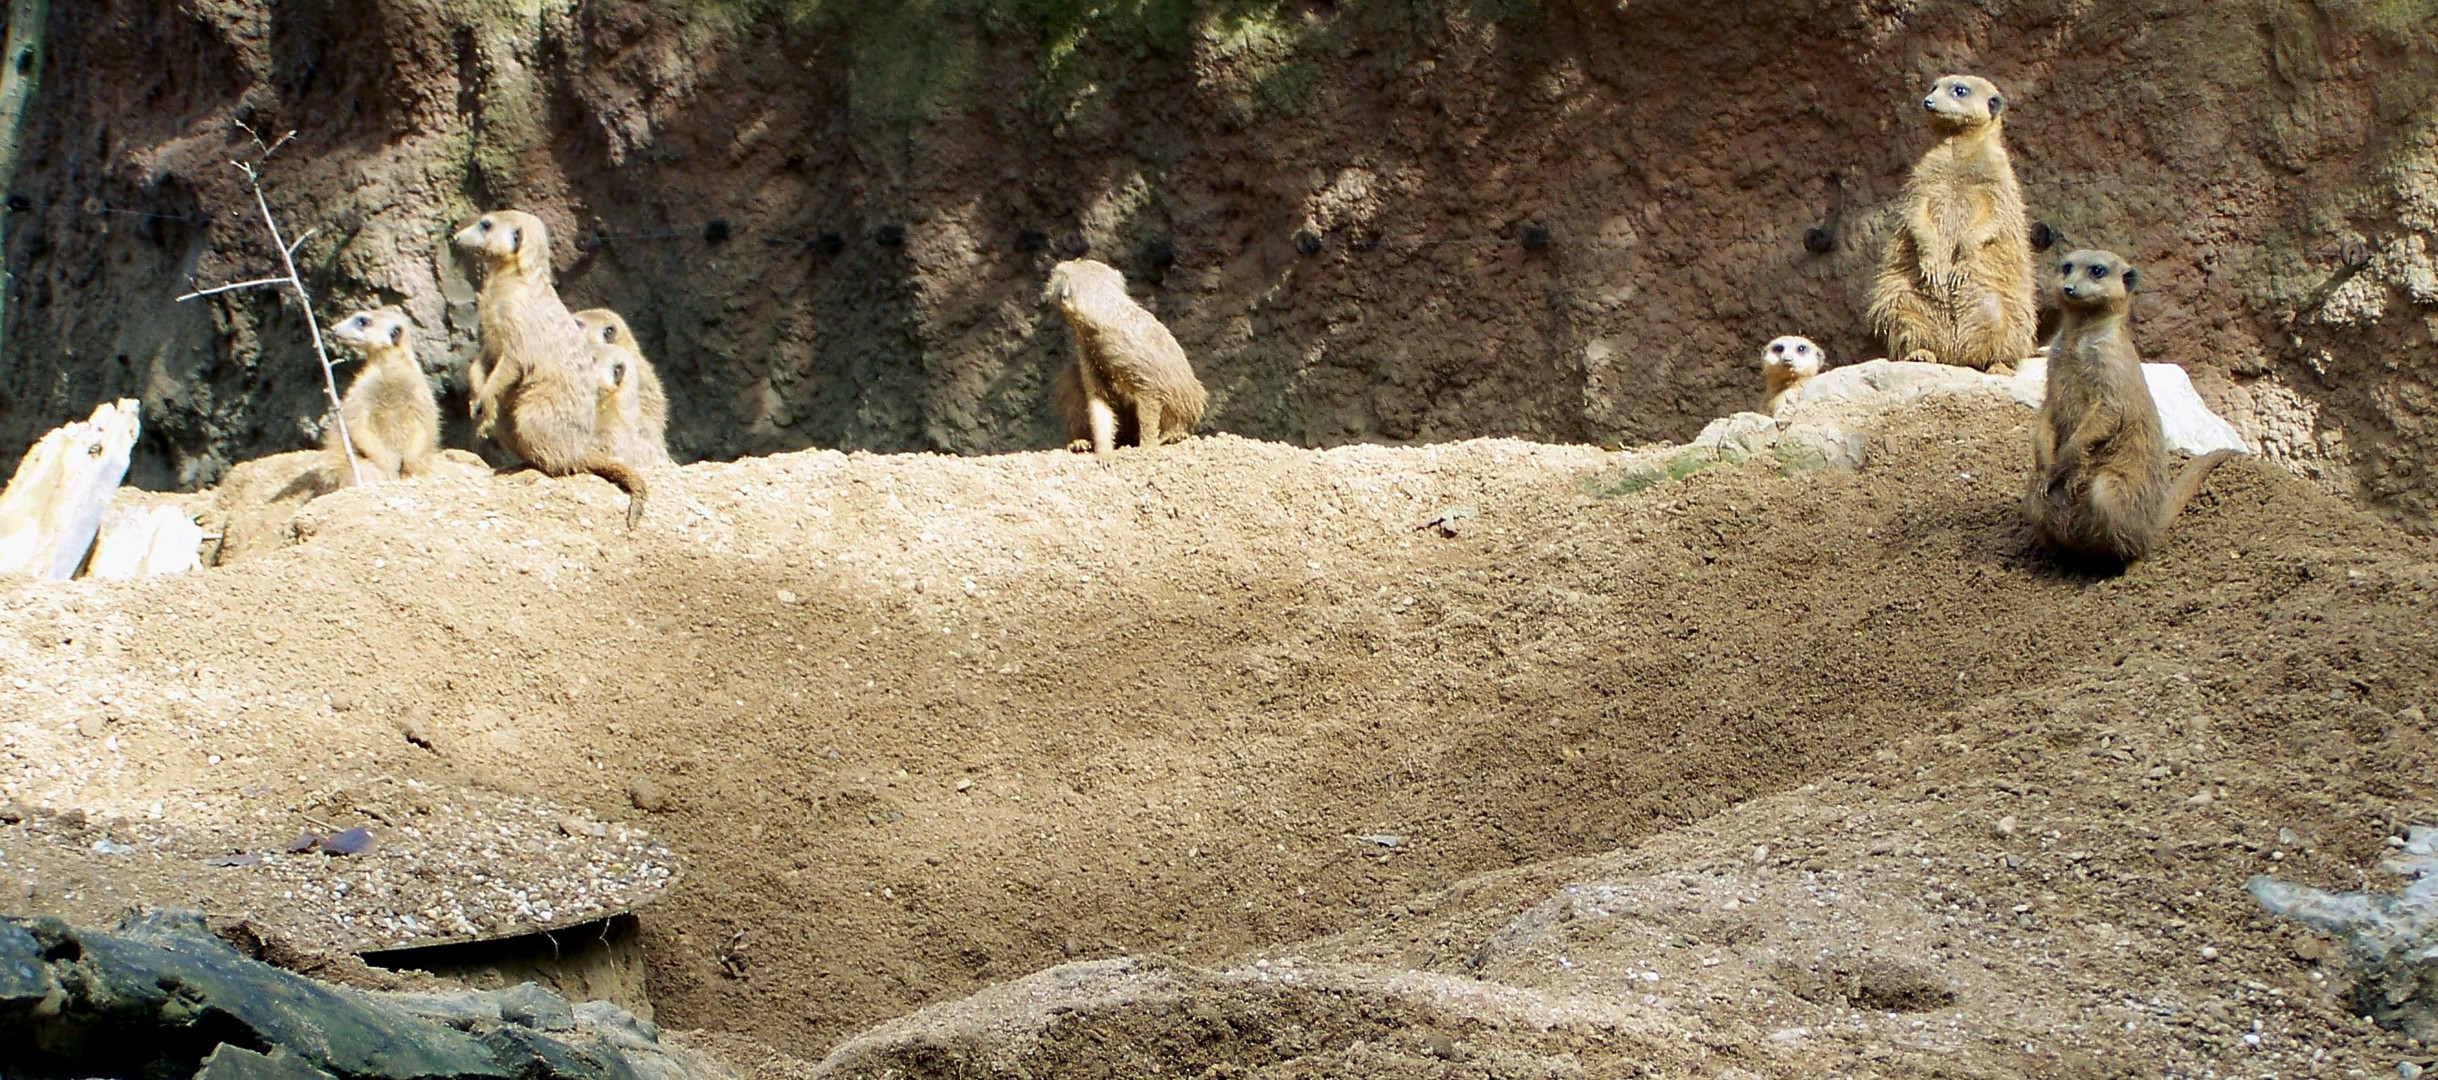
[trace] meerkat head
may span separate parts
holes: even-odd
[[[2061,307],[2072,310],[2089,311],[2125,307],[2138,281],[2138,271],[2119,256],[2108,251],[2081,250],[2066,256],[2057,266],[2055,281]]]
[[[628,357],[617,355],[597,357],[594,363],[594,373],[597,380],[599,397],[606,399],[618,395],[628,384],[635,370]]]
[[[603,308],[575,312],[573,316],[589,342],[632,352],[639,351],[630,327],[615,311]]]
[[[1078,292],[1100,287],[1114,286],[1120,295],[1124,295],[1125,285],[1123,273],[1104,263],[1089,259],[1078,259],[1060,262],[1053,267],[1042,297],[1043,302],[1068,307]]]
[[[349,316],[331,327],[330,334],[332,338],[370,352],[382,349],[405,347],[412,324],[404,312],[394,307],[384,307],[359,312]]]
[[[1786,336],[1773,340],[1763,351],[1761,362],[1764,369],[1782,369],[1795,376],[1808,378],[1819,373],[1825,364],[1825,353],[1816,344],[1801,336]]]
[[[511,267],[528,275],[546,275],[550,265],[550,244],[546,226],[538,217],[522,211],[504,210],[486,214],[453,237],[456,245],[478,256],[494,271]]]
[[[1993,82],[1976,76],[1948,75],[1937,79],[1924,101],[1934,127],[1948,133],[1967,131],[1999,120],[2004,108],[2004,99]]]

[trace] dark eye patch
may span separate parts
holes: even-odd
[[[2107,276],[2107,268],[2101,264],[2094,264],[2089,269],[2089,276],[2094,280],[2104,280]]]

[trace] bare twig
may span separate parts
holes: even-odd
[[[285,277],[275,277],[228,284],[188,293],[175,298],[180,302],[201,297],[227,292],[269,286],[283,285],[289,283]]]
[[[176,298],[179,302],[228,292],[284,285],[292,290],[307,319],[311,339],[321,366],[333,421],[354,482],[361,484],[364,478],[344,419],[342,400],[336,385],[335,365],[323,338],[313,308],[312,299],[294,263],[295,252],[319,230],[309,228],[292,242],[285,238],[269,206],[261,181],[262,166],[297,134],[291,131],[266,144],[260,133],[240,120],[236,125],[247,133],[260,152],[252,162],[232,161],[232,165],[246,176],[265,227],[281,257],[282,276],[232,283],[191,292]]]

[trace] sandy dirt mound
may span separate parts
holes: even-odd
[[[2252,461],[2222,468],[2162,556],[2118,579],[2064,576],[2031,554],[2016,512],[2029,412],[2013,405],[1932,398],[1868,435],[1860,473],[1723,465],[1611,498],[1617,454],[1503,441],[1314,452],[1220,436],[1101,463],[1060,452],[980,459],[811,453],[669,471],[641,530],[620,533],[621,496],[597,479],[449,478],[327,494],[296,513],[295,544],[182,580],[12,587],[0,604],[0,797],[205,828],[375,776],[552,801],[646,824],[686,871],[644,922],[658,1016],[816,1060],[866,1026],[1065,962],[1116,958],[1221,1018],[1269,1009],[1312,1038],[1311,1070],[1347,1075],[1408,1070],[1364,1054],[1575,1056],[1595,1073],[1683,1033],[1701,1047],[1646,1059],[1675,1075],[1885,1058],[1887,1071],[2017,1072],[2059,1060],[2240,1062],[2253,1026],[2283,1064],[2380,1045],[2343,1018],[2336,966],[2252,910],[2241,883],[2254,870],[2352,888],[2427,783],[2430,548]],[[1148,1037],[1043,1061],[1219,1062]],[[1294,959],[1332,973],[1291,994],[1249,959]],[[975,1034],[928,1071],[1031,1052]],[[1156,1010],[1098,1028],[1050,1009],[1082,1034],[1165,1031]],[[1481,1004],[1437,1002],[1477,978]],[[1454,509],[1455,537],[1415,528]]]

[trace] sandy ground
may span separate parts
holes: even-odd
[[[387,782],[516,802],[536,820],[647,829],[681,873],[644,920],[657,1015],[769,1071],[852,1074],[1563,1075],[2347,1075],[2422,1054],[2350,1017],[2344,957],[2259,913],[2241,889],[2253,872],[2351,888],[2371,882],[2386,837],[2429,815],[2432,549],[2266,466],[2222,468],[2163,554],[2117,579],[2067,575],[2032,554],[2016,512],[2028,410],[1939,399],[1872,433],[1859,474],[1727,466],[1627,495],[1595,495],[1617,454],[1508,441],[1310,451],[1222,436],[1103,462],[1057,452],[986,458],[807,453],[665,472],[643,527],[621,533],[622,497],[597,479],[453,478],[325,495],[295,519],[296,542],[189,578],[134,584],[10,585],[0,604],[0,798],[189,834],[278,833],[330,810],[326,792]],[[1455,537],[1415,528],[1456,508]]]

